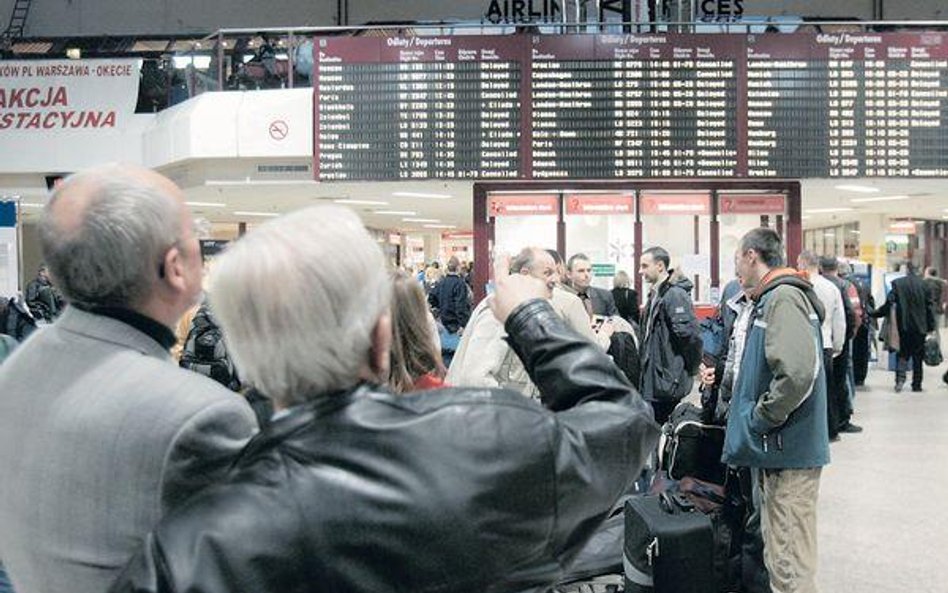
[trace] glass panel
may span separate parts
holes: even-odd
[[[495,242],[494,249],[495,253],[506,253],[514,257],[523,247],[536,246],[548,249],[555,249],[557,244],[557,215],[531,215],[529,216],[503,216],[495,218]]]
[[[691,216],[687,215],[643,214],[641,218],[643,225],[643,250],[653,246],[661,246],[670,253],[672,269],[678,269],[691,281],[696,283],[697,296],[691,293],[695,303],[710,303],[710,256],[711,252],[710,241],[710,215]],[[695,251],[695,227],[698,232],[698,249]],[[643,295],[648,293],[649,286],[643,284],[642,291]]]
[[[623,270],[633,279],[637,268],[634,258],[634,241],[635,219],[633,214],[615,215],[567,215],[565,220],[566,230],[566,258],[576,253],[585,253],[593,264],[603,264],[596,267],[591,285],[611,290],[616,271]]]

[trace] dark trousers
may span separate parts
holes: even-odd
[[[904,342],[897,356],[896,383],[904,383],[906,379],[909,360],[911,357],[912,363],[912,389],[917,390],[922,390],[923,370],[924,339],[914,340],[906,344]]]
[[[861,325],[852,343],[852,354],[855,386],[863,385],[867,376],[868,366],[871,350],[869,327],[868,325]]]
[[[829,433],[831,439],[838,435],[839,421],[838,412],[838,408],[835,404],[835,384],[834,361],[832,349],[823,349],[823,357],[824,371],[826,383],[826,392],[827,418]]]
[[[834,392],[827,395],[832,397],[836,410],[836,423],[837,431],[841,427],[846,425],[850,421],[852,414],[852,408],[849,393],[849,376],[848,376],[850,360],[851,343],[848,339],[845,343],[841,354],[833,359],[833,368],[832,366]]]

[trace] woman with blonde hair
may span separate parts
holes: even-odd
[[[444,385],[443,380],[446,373],[442,360],[433,318],[427,306],[424,293],[416,280],[401,272],[396,272],[393,276],[392,323],[393,340],[390,359],[389,387],[397,393],[437,388]]]
[[[614,280],[614,286],[612,293],[619,314],[622,318],[631,323],[639,324],[639,310],[638,295],[634,288],[630,286],[630,279],[628,275],[625,271],[620,270],[616,274]]]

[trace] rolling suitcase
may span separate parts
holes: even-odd
[[[634,498],[627,501],[625,509],[625,534],[623,556],[623,568],[626,593],[715,593],[714,542],[711,518],[695,509],[693,504],[682,495],[664,492],[658,495]]]

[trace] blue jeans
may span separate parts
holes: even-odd
[[[1,563],[0,566],[0,593],[14,593],[12,585]]]

